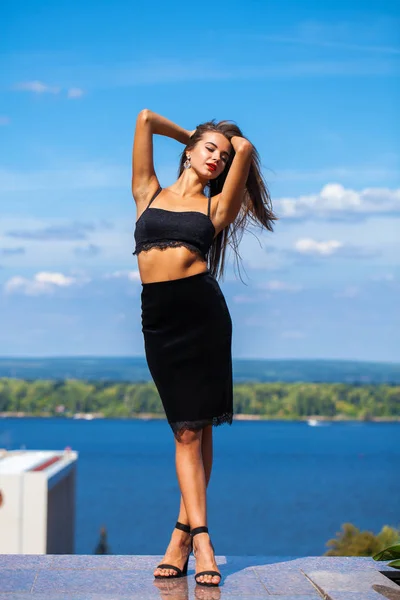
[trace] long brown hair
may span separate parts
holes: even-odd
[[[238,247],[248,223],[252,222],[263,227],[272,232],[273,228],[273,222],[279,218],[273,213],[271,199],[268,188],[261,171],[259,152],[253,147],[253,151],[249,173],[246,183],[241,208],[234,222],[230,224],[220,231],[214,240],[208,254],[208,267],[212,275],[218,278],[224,274],[226,248],[228,244],[234,249],[238,266]],[[234,136],[244,137],[239,127],[231,121],[225,120],[216,123],[215,119],[198,125],[181,155],[178,173],[178,179],[183,172],[186,159],[186,152],[191,149],[201,140],[204,133],[208,131],[213,131],[223,134],[229,141]],[[217,178],[210,180],[205,189],[211,197],[221,192],[235,154],[233,150],[223,171]]]

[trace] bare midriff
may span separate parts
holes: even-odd
[[[185,247],[176,247],[160,249],[156,247],[141,252],[137,255],[140,277],[142,283],[150,283],[178,279],[198,274],[207,270],[207,262],[199,256]]]

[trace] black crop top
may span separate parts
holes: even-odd
[[[203,259],[207,261],[207,254],[214,238],[215,228],[210,217],[210,209],[211,199],[209,197],[207,215],[198,211],[173,211],[154,207],[149,209],[150,205],[162,189],[160,186],[139,218],[136,223],[134,234],[136,245],[134,256],[153,247],[162,248],[184,246],[196,253]]]

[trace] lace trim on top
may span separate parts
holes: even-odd
[[[228,412],[218,416],[209,418],[195,421],[185,421],[171,422],[169,423],[175,435],[177,433],[179,434],[186,430],[192,430],[197,431],[203,428],[208,425],[218,426],[224,423],[232,424],[233,417],[233,413]]]
[[[133,253],[133,255],[136,255],[143,251],[149,250],[155,247],[162,250],[171,247],[179,247],[183,246],[194,252],[200,256],[201,258],[206,259],[206,255],[197,247],[187,242],[182,241],[178,240],[165,240],[161,241],[143,242]]]

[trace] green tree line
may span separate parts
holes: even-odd
[[[241,383],[234,386],[234,412],[246,415],[258,415],[262,418],[279,419],[299,419],[311,416],[317,416],[329,418],[344,418],[366,420],[374,418],[393,418],[400,417],[400,386],[383,384],[375,385],[356,385],[337,383],[330,384],[318,383],[278,383]],[[157,390],[153,382],[128,383],[124,382],[98,382],[70,379],[58,381],[50,380],[41,380],[29,381],[20,379],[0,378],[0,412],[21,412],[32,415],[58,415],[69,416],[76,413],[101,413],[106,417],[132,417],[145,413],[149,413],[162,416],[164,412]]]
[[[372,556],[378,552],[389,546],[400,543],[400,529],[395,527],[386,525],[382,527],[381,531],[375,535],[372,531],[364,530],[362,531],[354,525],[350,523],[344,523],[340,532],[336,532],[336,538],[330,539],[325,545],[331,548],[325,552],[324,556]]]

